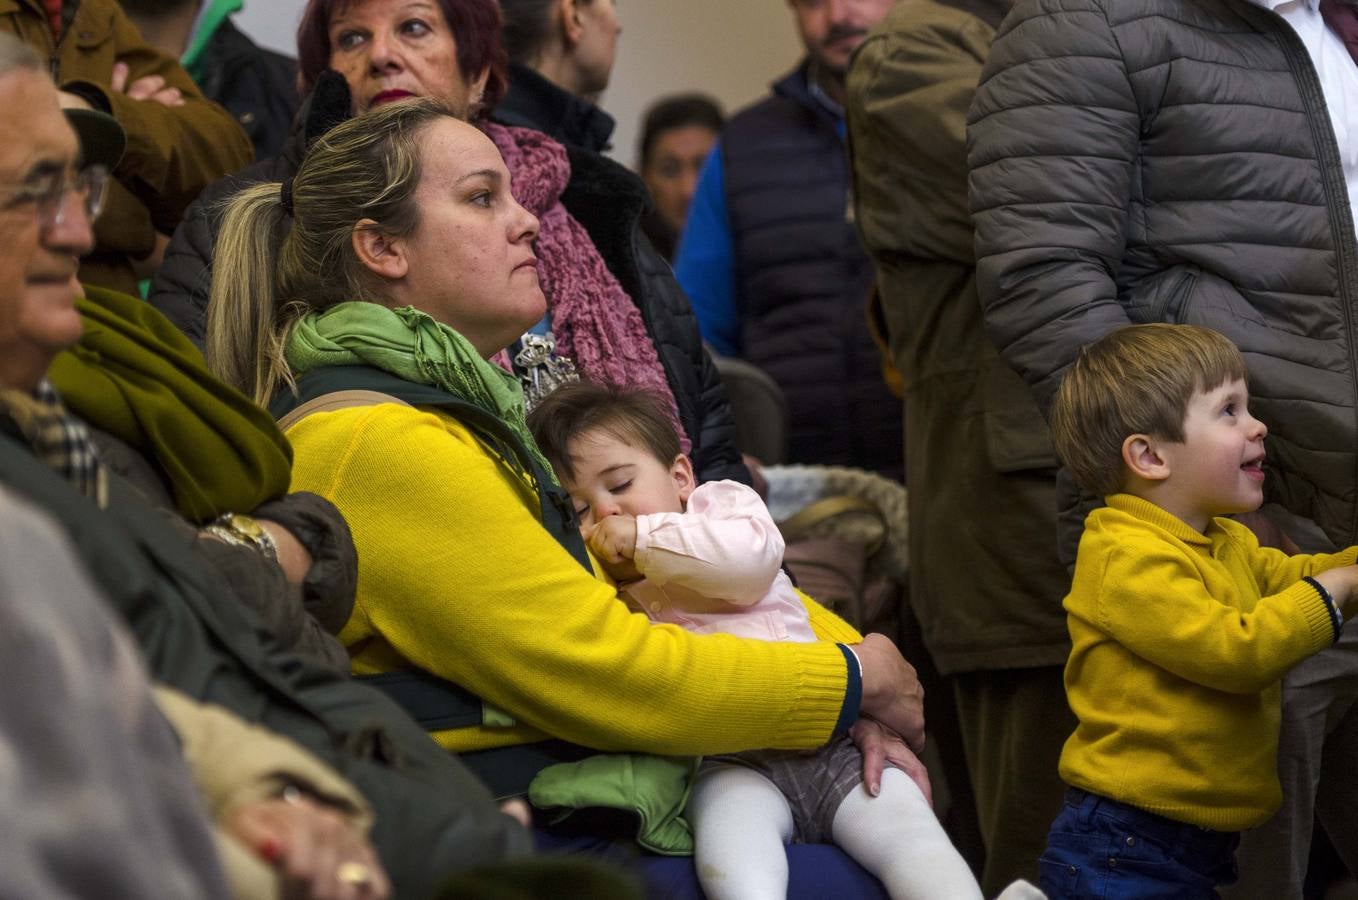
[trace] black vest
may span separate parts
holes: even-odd
[[[861,466],[898,477],[902,475],[903,433],[901,401],[885,387],[878,353],[868,330],[866,308],[874,271],[850,217],[850,168],[835,116],[809,92],[805,65],[773,86],[774,95],[732,118],[721,138],[727,205],[733,235],[742,308],[744,357],[770,374],[785,391],[790,409],[790,462]]]

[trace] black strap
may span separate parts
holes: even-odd
[[[355,676],[355,680],[362,681],[383,691],[409,714],[425,730],[430,732],[477,726],[483,724],[483,699],[455,683],[418,669],[408,669],[368,675]]]
[[[296,393],[282,391],[270,402],[270,411],[277,420],[301,404],[328,393],[345,390],[366,390],[386,394],[416,406],[434,407],[446,412],[471,429],[507,464],[530,477],[538,494],[542,526],[566,549],[587,572],[593,573],[569,494],[561,488],[511,429],[497,416],[466,400],[435,387],[409,382],[376,368],[361,366],[337,366],[310,371],[298,379]]]
[[[591,575],[592,571],[569,494],[557,485],[519,438],[501,419],[470,402],[435,387],[409,382],[378,369],[364,366],[317,368],[297,380],[296,391],[283,391],[270,402],[270,413],[278,420],[305,403],[331,392],[361,390],[382,393],[415,406],[432,407],[446,412],[471,429],[507,465],[529,476],[539,497],[542,525]],[[410,669],[356,677],[384,692],[429,732],[482,725],[484,700],[458,684],[421,670]],[[553,740],[461,754],[462,758],[499,798],[522,794],[538,771],[553,763],[583,758],[594,751],[562,741]]]
[[[458,757],[491,791],[497,799],[526,795],[534,776],[548,766],[564,762],[575,762],[597,753],[593,750],[563,741],[553,739],[533,743],[459,753]]]

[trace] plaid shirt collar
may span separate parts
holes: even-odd
[[[96,502],[101,509],[107,507],[107,471],[99,456],[87,426],[67,411],[54,387],[44,379],[32,392],[10,389],[0,389],[0,413],[7,414],[15,423],[21,435],[38,458],[61,475],[79,491]]]

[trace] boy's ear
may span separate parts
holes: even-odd
[[[691,462],[687,456],[681,453],[675,459],[671,467],[671,474],[679,493],[681,501],[686,504],[696,486],[696,480]]]
[[[1170,463],[1162,449],[1161,442],[1146,434],[1133,434],[1125,439],[1122,446],[1122,459],[1131,474],[1146,481],[1163,481],[1170,476]]]
[[[373,219],[363,219],[355,225],[351,235],[352,246],[356,255],[365,268],[384,279],[397,280],[404,277],[408,270],[405,242],[384,232]]]

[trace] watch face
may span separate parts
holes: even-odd
[[[259,540],[263,533],[263,529],[256,520],[251,517],[240,514],[233,514],[230,521],[231,528],[251,540]]]

